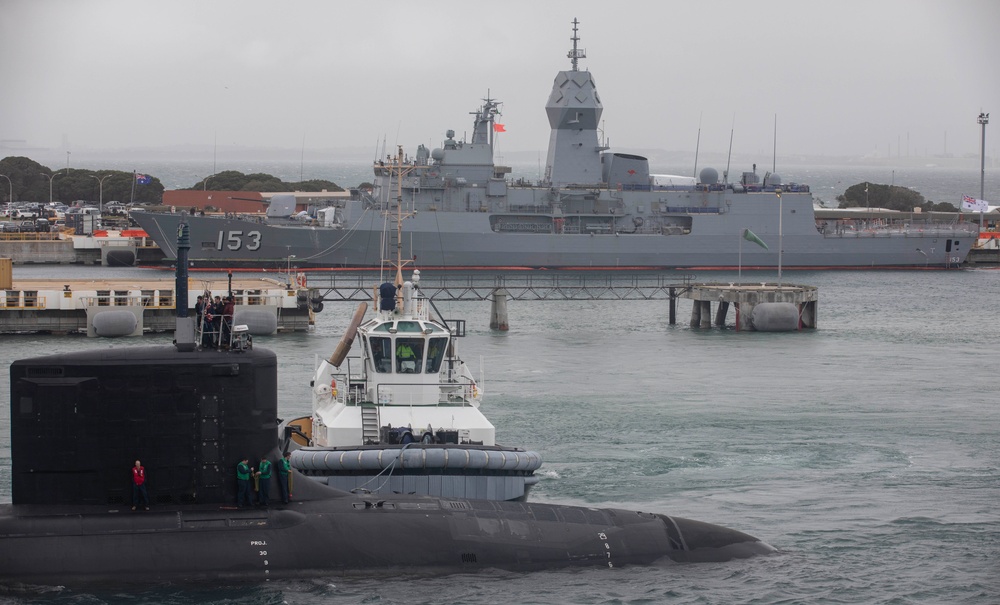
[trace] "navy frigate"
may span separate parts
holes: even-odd
[[[537,182],[511,176],[511,169],[494,163],[494,145],[502,103],[487,97],[475,112],[471,140],[459,140],[451,129],[440,147],[432,150],[420,144],[412,155],[400,151],[375,161],[372,190],[356,189],[349,198],[303,207],[291,196],[273,196],[264,218],[253,216],[188,216],[183,213],[132,212],[132,218],[158,243],[169,263],[177,258],[172,238],[181,219],[189,224],[194,244],[190,258],[202,267],[279,267],[294,256],[296,267],[378,268],[395,243],[386,218],[405,213],[408,217],[403,237],[406,254],[421,269],[519,268],[636,269],[787,268],[957,267],[963,263],[978,234],[974,224],[939,224],[917,214],[902,214],[895,220],[817,219],[809,186],[785,182],[774,172],[759,174],[755,165],[730,183],[728,171],[703,168],[697,178],[652,174],[646,157],[611,149],[598,135],[603,108],[592,74],[578,64],[584,56],[574,19],[569,69],[557,73],[545,109],[551,129],[544,175]],[[743,246],[754,234],[763,245]]]

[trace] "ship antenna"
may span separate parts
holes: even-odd
[[[776,172],[776,140],[777,120],[777,116],[775,112],[774,119],[774,126],[773,145],[772,168],[772,174]]]
[[[586,50],[578,48],[579,37],[578,36],[578,21],[575,17],[572,23],[573,23],[573,36],[571,39],[573,46],[567,56],[571,59],[572,71],[578,71],[578,59],[582,58],[586,58]]]
[[[697,179],[697,172],[698,158],[700,147],[700,141],[701,125],[703,113],[699,118],[699,125],[697,137],[696,142],[696,149],[694,165],[694,172],[693,177]]]
[[[728,176],[730,169],[731,155],[735,122],[735,114],[734,112],[733,120],[731,128],[731,135],[729,147],[729,151],[727,157],[727,166],[725,171],[723,177],[724,184],[728,184]]]

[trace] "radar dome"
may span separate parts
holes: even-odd
[[[765,178],[765,186],[778,186],[782,184],[782,181],[780,175],[772,173]]]
[[[431,156],[435,161],[442,161],[444,158],[444,150],[440,148],[436,148],[432,151]]]
[[[718,183],[719,175],[717,170],[711,167],[706,167],[699,172],[699,181],[701,184],[714,185]]]

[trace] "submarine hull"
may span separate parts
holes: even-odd
[[[374,500],[347,495],[330,500],[295,502],[281,509],[252,509],[193,507],[137,513],[124,510],[10,506],[0,508],[0,581],[4,583],[76,586],[277,579],[396,571],[401,568],[430,573],[468,572],[483,568],[519,571],[588,566],[611,568],[623,565],[722,561],[775,552],[768,544],[736,530],[681,518],[634,511],[513,502],[449,500],[407,497]]]

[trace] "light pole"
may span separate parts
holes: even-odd
[[[291,288],[292,282],[292,277],[290,272],[291,264],[291,260],[297,257],[294,255],[289,255],[287,265],[287,270],[286,270],[288,282],[288,287]]]
[[[977,122],[982,126],[982,133],[981,142],[982,146],[981,153],[981,185],[980,200],[985,199],[984,190],[985,166],[985,128],[989,120],[989,114],[980,112]]]
[[[50,188],[49,205],[53,204],[53,181],[55,177],[58,173],[58,171],[50,175],[46,173],[40,173],[49,179]]]
[[[100,193],[99,202],[99,214],[103,217],[103,180],[114,175],[108,174],[102,177],[98,177],[95,175],[90,175],[92,179],[93,177],[99,181],[99,189]]]
[[[7,175],[0,175],[0,177],[6,178],[8,180],[9,186],[9,202],[12,203],[13,201],[12,187],[12,183],[10,177]]]
[[[783,238],[783,230],[782,226],[783,216],[782,190],[779,188],[775,190],[779,203],[779,240],[778,263],[778,285],[780,290],[782,283],[782,266],[783,244],[782,240]]]

